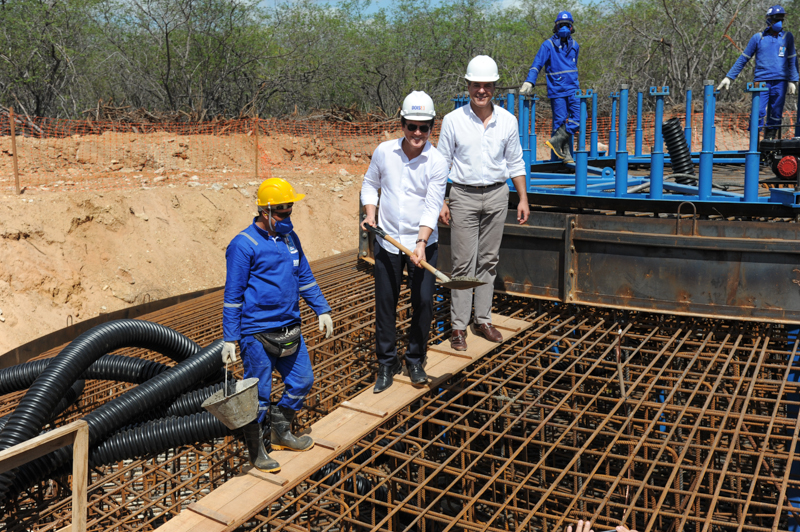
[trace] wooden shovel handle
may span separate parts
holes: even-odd
[[[391,244],[410,257],[413,253],[392,237],[386,234],[384,230],[378,226],[377,227],[373,227],[368,224],[365,224],[368,230],[383,238]],[[423,258],[420,263],[420,265],[432,273],[442,282],[449,282],[450,279],[428,263]]]

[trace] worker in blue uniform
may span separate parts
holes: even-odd
[[[752,37],[742,53],[721,83],[717,86],[717,90],[728,89],[750,59],[755,55],[755,64],[754,81],[767,83],[768,92],[762,94],[760,100],[759,127],[764,129],[764,139],[780,138],[780,129],[786,94],[795,94],[797,90],[798,75],[796,50],[793,34],[784,29],[785,9],[778,4],[768,9],[766,15],[766,28]]]
[[[269,414],[271,428],[269,436],[272,448],[305,451],[315,444],[308,434],[298,438],[291,433],[291,426],[297,411],[301,409],[314,380],[309,354],[300,330],[299,296],[303,298],[319,317],[319,327],[329,338],[333,330],[331,310],[314,277],[290,218],[294,203],[304,198],[304,194],[297,194],[291,185],[283,179],[273,178],[263,181],[257,192],[258,215],[250,226],[233,238],[226,251],[227,271],[224,294],[223,317],[224,344],[222,354],[223,364],[236,362],[235,341],[239,343],[245,378],[258,378],[258,418],[243,429],[252,465],[262,471],[275,472],[280,470],[279,462],[269,457],[263,440],[267,437],[265,427]],[[277,404],[270,409],[270,400],[273,369],[278,371],[284,382],[284,392]]]
[[[568,163],[574,162],[571,154],[573,134],[580,128],[580,102],[575,93],[579,89],[578,68],[579,44],[571,37],[575,32],[574,19],[569,11],[560,11],[556,18],[552,36],[541,45],[530,68],[528,75],[519,92],[523,95],[532,95],[538,77],[542,69],[546,69],[547,96],[550,100],[552,115],[552,136],[546,143],[556,157]]]

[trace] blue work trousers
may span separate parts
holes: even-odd
[[[277,370],[284,382],[284,393],[276,405],[297,411],[302,409],[305,398],[311,389],[314,381],[313,371],[306,345],[301,335],[300,346],[295,354],[283,357],[279,357],[268,354],[261,342],[254,337],[249,335],[242,337],[239,343],[244,371],[244,378],[258,378],[258,396],[259,406],[258,421],[263,422],[269,412],[273,370]]]
[[[580,122],[580,99],[574,96],[551,98],[550,102],[552,114],[552,134],[555,134],[562,124],[565,124],[566,132],[571,136],[579,130]],[[551,152],[551,160],[561,160],[555,154]],[[571,153],[573,153],[573,146],[574,142],[571,138],[569,144]]]
[[[765,130],[770,129],[779,129],[782,121],[782,116],[788,84],[788,81],[766,81],[768,92],[761,92],[760,99],[759,122],[759,127]]]

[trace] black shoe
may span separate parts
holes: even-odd
[[[422,364],[407,364],[408,375],[410,379],[413,384],[424,384],[428,382],[428,377],[424,369]]]
[[[554,153],[560,160],[565,158],[563,150],[564,140],[570,136],[566,132],[566,128],[563,123],[556,131],[550,139],[545,142],[545,143]]]
[[[298,438],[291,433],[292,422],[295,416],[296,412],[289,408],[277,406],[270,406],[271,422],[271,445],[273,450],[279,450],[306,451],[310,449],[314,446],[314,441],[310,436],[304,435]]]
[[[280,471],[280,464],[268,455],[263,442],[262,428],[258,422],[253,422],[242,428],[246,445],[248,449],[248,453],[251,464],[262,472],[270,472],[274,473]]]
[[[396,360],[392,366],[386,366],[382,364],[379,364],[377,379],[374,388],[374,393],[380,393],[393,385],[393,376],[402,372],[402,366],[400,362]]]

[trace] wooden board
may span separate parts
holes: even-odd
[[[202,499],[202,505],[194,503],[194,511],[184,511],[156,530],[163,532],[217,532],[232,531],[340,454],[340,449],[349,447],[377,428],[387,419],[464,369],[474,361],[480,359],[499,345],[476,335],[468,328],[467,335],[468,350],[460,352],[452,350],[447,340],[429,349],[426,371],[430,379],[426,385],[413,386],[406,375],[396,375],[394,385],[380,394],[375,394],[371,386],[312,425],[309,435],[322,441],[307,452],[278,451],[269,454],[282,465],[278,475],[261,473],[243,474],[228,481]],[[529,327],[532,323],[494,314],[491,319],[502,335],[504,343]]]

